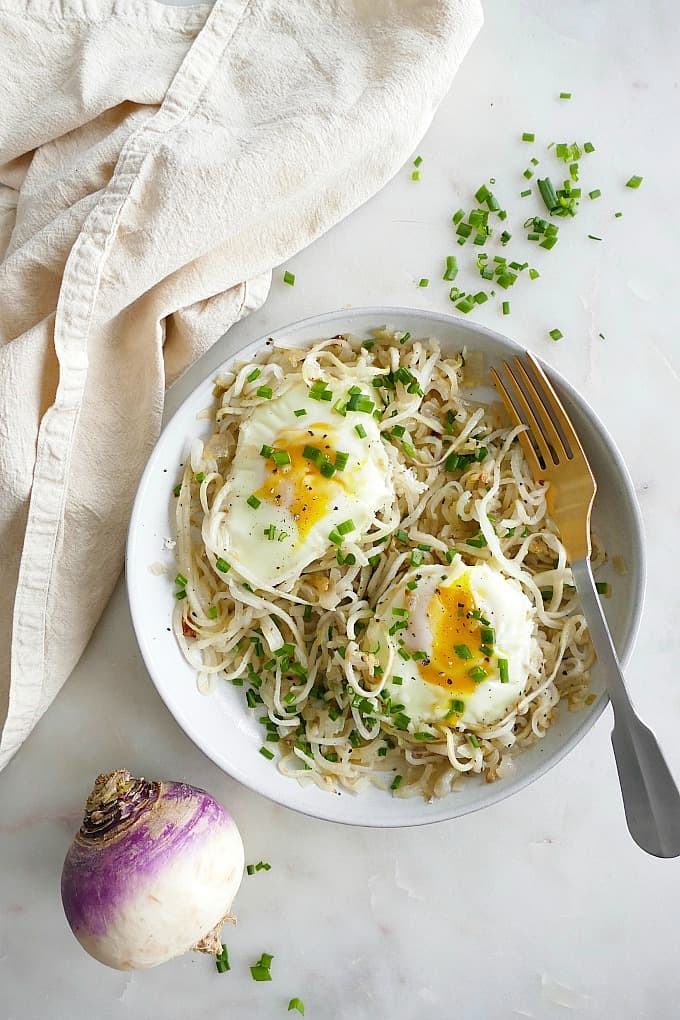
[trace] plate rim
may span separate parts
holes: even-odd
[[[125,583],[129,610],[136,641],[147,672],[165,706],[177,724],[200,750],[222,771],[247,788],[281,806],[308,816],[337,824],[368,828],[408,828],[452,820],[490,807],[527,788],[566,758],[600,719],[610,700],[605,690],[599,697],[595,707],[586,715],[566,741],[550,754],[528,775],[498,782],[481,803],[467,804],[445,816],[428,818],[426,814],[406,820],[382,818],[372,821],[338,817],[329,812],[288,802],[260,785],[240,769],[228,770],[214,756],[193,724],[166,698],[162,684],[156,678],[153,658],[142,630],[137,598],[131,583],[134,544],[137,538],[148,477],[152,471],[166,432],[176,420],[184,416],[196,393],[225,368],[250,351],[261,352],[269,339],[284,339],[289,333],[307,330],[345,317],[351,332],[351,319],[374,316],[377,324],[395,318],[413,316],[459,328],[473,335],[481,335],[518,353],[528,351],[515,340],[480,323],[464,320],[455,315],[406,306],[369,305],[334,310],[299,319],[270,331],[237,349],[199,380],[165,423],[150,453],[137,485],[128,527],[125,550]],[[614,466],[625,487],[636,537],[636,554],[639,566],[639,582],[633,593],[629,625],[620,654],[622,669],[627,666],[635,646],[642,619],[647,583],[647,552],[643,519],[632,478],[618,446],[597,413],[586,399],[559,371],[545,362],[541,356],[531,351],[551,378],[591,420],[612,457]],[[328,794],[329,808],[335,799]]]

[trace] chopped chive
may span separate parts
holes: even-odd
[[[288,452],[284,450],[275,450],[272,455],[272,459],[277,466],[283,466],[291,464],[291,458]]]
[[[479,748],[480,744],[478,739],[475,734],[469,733],[468,736],[469,743],[475,748]]]
[[[289,1002],[288,1007],[288,1011],[296,1010],[302,1015],[304,1016],[305,1010],[304,1005],[301,999],[297,997],[293,997]]]
[[[505,300],[502,304],[502,311],[503,315],[509,315],[510,313],[510,302],[506,301]]]
[[[357,424],[354,428],[357,435],[361,438],[366,438],[367,433],[366,433],[365,429],[362,424]]]
[[[549,331],[549,335],[555,342],[563,338],[563,334],[557,327]]]
[[[400,542],[405,543],[409,542],[409,537],[407,532],[402,529],[398,529],[395,533],[395,539]]]
[[[216,954],[216,967],[219,973],[223,973],[230,970],[230,966],[226,944],[222,944],[221,951],[220,953]]]
[[[423,160],[421,156],[419,154],[413,162],[413,164],[416,168],[418,167],[422,164]]]
[[[291,286],[295,286],[295,275],[289,272],[290,271],[285,271],[283,277],[283,282]]]
[[[208,617],[212,619],[216,619],[218,615],[218,610],[216,606],[209,606],[207,613]]]
[[[259,982],[270,981],[272,980],[271,974],[269,968],[261,965],[257,965],[250,968],[251,974],[254,980]]]
[[[274,757],[274,753],[265,746],[263,746],[258,750],[261,755],[271,761]]]
[[[307,413],[306,409],[302,408],[294,411],[294,415],[297,417],[305,416]]]
[[[261,370],[258,368],[254,368],[249,374],[246,378],[248,382],[252,382],[256,380],[261,374]]]
[[[414,170],[411,174],[411,179],[414,181],[419,181],[420,179],[420,173],[418,170]]]
[[[610,589],[609,583],[605,582],[596,582],[596,589],[598,593],[604,596],[609,595]]]
[[[342,544],[343,540],[342,536],[338,531],[334,529],[329,533],[328,538],[332,543],[338,546]]]
[[[639,188],[643,180],[642,176],[632,175],[626,183],[626,187],[633,189]]]
[[[533,193],[531,189],[527,189],[520,192],[520,197],[524,198],[529,196]]]
[[[303,619],[308,621],[311,617],[312,613],[312,606],[308,604],[304,606],[303,615]]]
[[[498,664],[499,672],[501,683],[508,683],[509,681],[508,660],[504,658],[498,658]]]
[[[349,454],[341,451],[337,451],[335,457],[335,461],[334,465],[335,469],[340,471],[345,469],[349,460]]]
[[[559,206],[558,198],[553,184],[549,177],[544,179],[537,179],[537,184],[542,198],[547,209],[551,212]]]
[[[375,404],[370,398],[364,395],[360,391],[358,392],[351,393],[350,398],[347,403],[347,409],[350,411],[359,411],[363,413],[370,413],[373,411]]]
[[[267,459],[271,457],[273,452],[273,448],[269,445],[263,444],[260,451],[260,456],[267,458]]]
[[[453,214],[452,221],[454,225],[458,225],[464,217],[465,214],[463,209],[459,209],[456,213]]]
[[[481,667],[477,666],[468,671],[468,675],[475,683],[480,682],[485,679],[488,675],[485,669]]]
[[[175,593],[175,597],[177,600],[181,600],[187,597],[187,593],[185,589],[181,588]]]
[[[175,497],[179,497],[181,490],[181,483],[178,483],[173,489],[173,493]]]
[[[590,142],[588,141],[586,142],[585,142],[583,147],[585,152],[587,153],[591,153],[596,150],[595,149],[594,145]]]
[[[283,656],[290,656],[294,654],[296,649],[294,645],[290,643],[285,643],[281,646],[275,650],[274,655],[279,658]]]
[[[231,564],[222,557],[217,558],[215,563],[216,569],[223,573],[228,572],[231,568]]]
[[[548,236],[540,243],[540,247],[550,250],[554,247],[557,242],[557,236]]]
[[[522,141],[527,142],[535,142],[535,133],[525,132],[522,135]]]
[[[476,304],[482,304],[488,302],[488,296],[485,291],[480,291],[473,295],[473,299]]]
[[[446,563],[451,564],[457,555],[457,551],[454,549],[450,549],[446,551],[445,555]]]
[[[196,474],[195,474],[194,478],[197,483],[202,483],[206,477],[204,472],[200,472]]]
[[[571,92],[560,92],[559,97],[560,99],[565,100],[569,100],[573,97]]]
[[[429,286],[429,282],[430,282],[428,278],[421,278],[419,281],[418,286],[421,288],[425,288]]]
[[[623,213],[619,211],[614,214],[615,218],[619,218],[622,217]]]
[[[266,399],[271,399],[272,395],[272,388],[267,386],[260,386],[256,391],[258,397],[262,397]]]
[[[309,445],[304,445],[302,453],[303,458],[311,461],[319,465],[324,461],[324,454],[319,448]]]
[[[397,790],[402,782],[402,775],[396,774],[391,784],[390,789],[393,790]]]
[[[184,587],[188,584],[188,580],[182,573],[178,573],[175,578],[174,583],[179,587]]]
[[[448,281],[452,281],[457,277],[458,269],[457,260],[455,256],[451,255],[446,257],[446,268],[443,277],[444,280]]]
[[[463,700],[457,699],[452,699],[450,705],[450,709],[446,714],[445,718],[449,718],[452,714],[462,714],[465,710],[465,704]]]
[[[531,280],[535,280],[535,279],[539,278],[540,274],[536,269],[530,267],[529,272],[529,276]]]
[[[481,640],[484,644],[489,645],[493,645],[495,641],[495,631],[493,627],[482,627],[480,632]]]
[[[410,557],[410,566],[418,566],[422,564],[423,560],[423,554],[420,550],[416,549],[412,551]]]
[[[256,509],[261,505],[261,501],[255,494],[251,494],[253,495],[249,496],[246,502],[251,508]]]
[[[594,189],[588,193],[589,198],[592,200],[599,198],[602,194],[600,189]]]
[[[468,660],[473,658],[472,652],[466,644],[460,644],[454,646],[454,651],[458,657],[464,660]]]
[[[351,519],[349,519],[337,525],[337,532],[341,535],[345,535],[355,530],[356,527],[354,523]]]

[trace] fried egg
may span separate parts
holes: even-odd
[[[432,723],[454,726],[487,727],[499,721],[522,699],[531,667],[538,657],[531,603],[518,585],[487,564],[466,565],[458,555],[450,567],[430,566],[415,570],[378,605],[375,619],[367,630],[368,640],[384,671],[389,670],[387,686],[393,705],[400,705],[413,733]]]
[[[367,406],[374,406],[368,387],[334,387],[331,398],[314,399],[313,394],[321,395],[323,383],[310,388],[301,380],[275,399],[258,404],[241,425],[236,450],[227,482],[224,525],[221,531],[225,555],[237,572],[252,584],[272,587],[299,575],[302,570],[333,547],[344,550],[360,539],[375,521],[376,513],[390,506],[394,498],[390,464],[381,439],[378,425]]]

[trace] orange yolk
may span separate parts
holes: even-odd
[[[481,643],[480,622],[471,616],[476,607],[473,595],[466,581],[465,574],[448,585],[437,587],[428,607],[427,615],[432,641],[432,654],[430,659],[417,664],[422,679],[431,684],[443,687],[452,693],[471,694],[478,684],[468,675],[470,669],[481,667],[490,672],[488,659],[480,649]],[[462,658],[454,651],[457,646],[465,645],[472,654],[471,658]]]
[[[276,437],[274,449],[286,450],[291,458],[291,464],[278,467],[270,460],[265,461],[265,480],[255,495],[260,499],[288,510],[296,523],[298,534],[298,543],[302,542],[314,525],[325,518],[335,505],[334,500],[339,490],[351,491],[342,472],[336,472],[332,478],[326,478],[315,463],[303,457],[303,451],[306,445],[318,447],[333,464],[335,446],[328,426],[323,423],[316,423],[303,430],[284,430]]]

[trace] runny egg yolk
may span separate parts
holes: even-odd
[[[429,629],[432,637],[432,652],[430,658],[417,664],[423,681],[440,686],[453,693],[471,694],[477,686],[469,674],[470,670],[480,667],[489,671],[489,658],[481,650],[481,623],[473,615],[476,609],[473,593],[469,586],[467,574],[463,574],[448,585],[437,587],[429,603],[427,611]],[[469,651],[471,657],[462,657],[467,654],[463,649]],[[456,646],[462,651],[462,655],[456,651]]]
[[[297,544],[302,542],[316,523],[322,520],[333,506],[334,499],[339,489],[349,492],[351,471],[337,472],[329,479],[322,474],[317,464],[302,455],[306,446],[313,446],[320,450],[332,464],[335,460],[331,429],[325,423],[316,423],[303,430],[290,429],[281,431],[276,438],[273,449],[284,450],[290,455],[291,464],[277,467],[271,459],[265,460],[265,480],[255,496],[278,507],[285,507],[291,514],[297,527]]]

